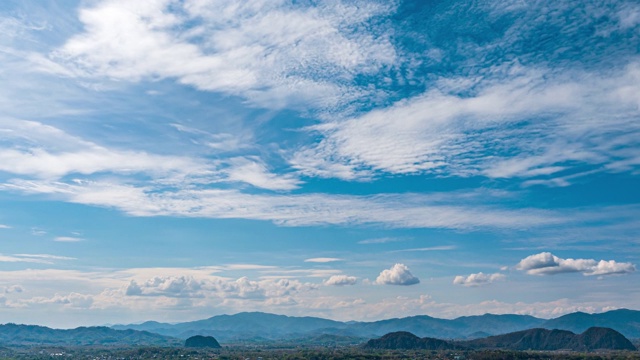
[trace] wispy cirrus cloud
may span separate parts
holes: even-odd
[[[125,150],[106,147],[70,134],[58,128],[39,122],[0,118],[0,140],[6,141],[7,145],[0,147],[0,170],[24,178],[51,179],[59,179],[69,176],[83,176],[88,177],[108,174],[135,182],[137,176],[147,176],[150,181],[164,184],[171,183],[239,183],[270,190],[292,190],[298,188],[301,181],[293,174],[277,174],[270,171],[265,163],[256,157],[237,157],[213,161],[205,158],[185,155],[159,155],[143,151]]]
[[[451,245],[445,245],[441,246],[437,246],[429,247],[417,248],[405,249],[390,251],[393,252],[415,252],[436,251],[446,251],[453,250],[457,249],[457,246]]]
[[[58,236],[54,238],[54,241],[61,242],[80,242],[85,240],[84,238],[68,236]]]
[[[387,35],[357,34],[352,30],[364,24],[371,18],[391,11],[394,7],[386,3],[364,2],[353,3],[321,2],[314,6],[277,1],[270,3],[251,1],[241,6],[217,1],[191,1],[180,3],[166,0],[142,5],[118,0],[107,0],[80,9],[79,15],[86,31],[69,39],[54,55],[67,65],[85,72],[85,76],[103,76],[131,81],[147,78],[173,78],[202,90],[223,92],[242,96],[261,106],[277,108],[302,102],[321,107],[338,103],[355,95],[348,90],[348,82],[355,74],[372,72],[395,61],[395,51]]]
[[[76,258],[72,257],[63,256],[47,254],[15,254],[15,256],[27,258],[41,259],[48,260],[76,260]]]
[[[289,174],[285,174],[279,175],[269,171],[266,165],[258,159],[254,158],[233,158],[228,160],[230,167],[222,171],[226,173],[226,181],[235,181],[247,183],[259,188],[274,190],[291,190],[299,188],[300,181],[295,175]]]
[[[328,263],[332,262],[343,261],[343,259],[339,258],[320,257],[318,258],[309,258],[304,260],[305,262],[320,263]]]
[[[549,177],[576,166],[568,164],[606,165],[605,171],[626,171],[638,165],[637,136],[640,130],[634,120],[638,113],[638,82],[640,70],[637,59],[613,77],[582,73],[566,79],[547,71],[516,68],[507,77],[498,73],[471,88],[447,89],[444,83],[419,96],[342,121],[330,122],[310,128],[323,136],[321,142],[296,152],[290,159],[292,166],[308,176],[337,177],[347,180],[369,179],[377,173],[406,174],[428,173],[449,176],[483,175],[493,178],[518,178]],[[329,169],[337,166],[344,170],[338,172]],[[473,95],[459,95],[469,92]]]
[[[358,244],[364,244],[362,245],[371,244],[381,244],[393,242],[397,242],[406,241],[406,239],[402,238],[388,237],[385,237],[381,238],[375,238],[358,241]]]
[[[0,118],[0,139],[10,142],[11,146],[0,147],[0,170],[13,174],[41,178],[57,179],[69,175],[87,175],[99,173],[131,174],[140,173],[145,173],[159,177],[167,177],[186,173],[201,174],[208,173],[207,165],[187,157],[175,156],[161,156],[138,151],[111,149],[72,135],[58,128],[35,121],[30,121]]]
[[[0,254],[0,262],[9,262],[18,263],[22,262],[27,263],[49,264],[54,264],[54,260],[76,260],[76,258],[63,256],[54,255],[46,254],[20,254],[6,255]]]
[[[89,181],[78,181],[71,183],[15,180],[1,185],[0,189],[29,194],[42,194],[75,203],[116,208],[133,216],[182,216],[212,218],[238,218],[269,221],[285,226],[379,224],[401,228],[446,228],[469,229],[488,227],[509,228],[519,228],[535,226],[549,226],[575,220],[554,212],[535,209],[510,210],[484,206],[471,206],[456,202],[454,196],[448,202],[442,202],[442,197],[413,194],[390,194],[367,196],[311,194],[296,195],[247,194],[234,190],[204,189],[175,189],[156,192],[152,186],[137,187],[125,184]]]

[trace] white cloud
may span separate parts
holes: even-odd
[[[392,242],[398,242],[407,240],[403,238],[388,237],[385,237],[381,238],[377,238],[369,239],[358,241],[358,244],[380,244]]]
[[[415,297],[402,297],[386,298],[380,301],[351,304],[342,311],[338,308],[332,311],[342,314],[342,318],[349,319],[357,318],[361,319],[376,320],[415,315],[422,315],[426,313],[432,316],[451,319],[462,316],[482,315],[487,313],[494,314],[512,314],[529,315],[544,318],[552,318],[578,311],[593,313],[607,311],[617,308],[610,305],[610,301],[583,301],[564,298],[550,301],[510,302],[496,300],[474,301],[465,304],[436,301],[426,294]]]
[[[252,264],[227,264],[223,266],[222,265],[221,269],[228,270],[266,270],[277,269],[277,267],[275,266],[266,265]]]
[[[321,263],[335,262],[337,261],[341,261],[344,259],[338,258],[320,257],[318,258],[311,258],[303,260],[306,262]]]
[[[453,284],[466,286],[471,287],[479,286],[489,284],[499,280],[503,280],[507,277],[504,275],[499,273],[489,274],[485,274],[480,272],[475,274],[471,274],[467,276],[456,276],[453,281]]]
[[[131,280],[125,291],[126,295],[134,296],[132,295],[183,297],[193,297],[198,296],[198,292],[202,289],[202,282],[190,276],[167,277],[158,276],[148,280],[141,284],[138,284],[135,280]]]
[[[333,105],[356,95],[335,81],[353,78],[354,74],[372,72],[395,61],[395,50],[385,34],[356,34],[353,30],[371,17],[391,11],[391,7],[369,2],[350,3],[334,2],[321,2],[315,7],[279,1],[269,2],[252,0],[240,5],[217,0],[180,2],[165,0],[142,5],[120,0],[107,0],[82,8],[79,12],[85,31],[68,40],[54,55],[70,66],[90,74],[131,81],[147,78],[172,78],[201,90],[218,91],[242,96],[264,107],[281,107],[302,101],[317,106]]]
[[[439,195],[401,194],[385,194],[370,196],[329,195],[319,194],[285,195],[247,194],[234,190],[202,189],[193,188],[156,191],[152,186],[138,187],[126,184],[90,181],[81,181],[73,183],[13,180],[9,183],[0,184],[0,189],[33,194],[46,194],[69,202],[115,208],[134,216],[182,216],[212,218],[239,218],[270,221],[283,226],[378,224],[384,224],[394,227],[414,227],[470,229],[482,227],[515,228],[526,228],[564,223],[572,220],[565,215],[545,210],[529,209],[509,210],[479,205],[475,206],[470,205],[468,196],[462,195],[465,201],[460,202],[456,195],[448,195],[446,203]]]
[[[4,290],[19,283],[24,292],[8,292],[0,306],[4,311],[5,321],[19,321],[43,324],[43,314],[49,314],[46,323],[56,326],[79,326],[91,321],[101,325],[107,321],[128,323],[150,319],[173,322],[202,319],[215,314],[249,311],[263,311],[298,316],[317,316],[346,320],[375,320],[423,314],[447,318],[468,315],[517,313],[545,317],[558,316],[575,311],[599,312],[618,307],[633,307],[633,295],[637,293],[637,287],[632,286],[626,294],[608,293],[601,300],[588,295],[586,300],[575,298],[541,302],[507,302],[499,300],[479,301],[473,298],[450,302],[435,299],[427,295],[390,296],[380,288],[384,297],[371,296],[348,286],[342,289],[340,296],[330,295],[335,291],[334,287],[280,278],[257,280],[211,276],[217,267],[197,268],[148,268],[90,271],[43,269],[35,270],[0,271],[0,289]],[[527,285],[513,283],[519,290],[526,291]],[[322,277],[327,279],[339,273]],[[496,293],[496,300],[502,295]]]
[[[45,254],[20,254],[6,255],[0,254],[0,262],[23,262],[30,263],[49,264],[53,264],[55,260],[75,260],[75,258],[70,257],[60,256]]]
[[[4,13],[3,16],[0,16],[0,32],[4,35],[2,40],[6,41],[8,40],[12,40],[15,38],[25,38],[30,31],[44,30],[47,24],[35,22],[21,16],[17,17],[6,16]]]
[[[303,148],[291,155],[290,164],[307,176],[334,177],[349,180],[368,180],[380,173],[405,174],[425,173],[461,176],[482,175],[494,178],[524,178],[551,177],[560,172],[570,170],[573,164],[606,165],[606,171],[627,171],[638,166],[637,140],[640,128],[635,120],[638,116],[640,67],[639,62],[631,62],[625,69],[619,69],[613,76],[588,73],[560,74],[544,69],[526,69],[512,65],[490,70],[480,83],[476,78],[461,89],[447,89],[447,82],[466,83],[459,79],[444,79],[419,96],[399,101],[393,105],[344,120],[333,121],[309,128],[324,137],[318,143]]]
[[[445,251],[454,250],[458,247],[451,245],[445,245],[443,246],[438,246],[419,248],[415,248],[398,250],[390,251],[393,252],[412,252],[433,251]]]
[[[31,304],[57,304],[73,308],[81,308],[86,309],[91,308],[94,301],[94,296],[72,292],[66,295],[56,294],[52,298],[40,297],[35,297],[24,302]]]
[[[601,275],[624,274],[634,272],[636,269],[632,263],[617,262],[613,260],[608,261],[604,260],[597,261],[593,259],[562,259],[548,252],[541,253],[529,256],[523,259],[516,265],[516,269],[524,271],[532,275],[550,275],[562,273],[579,272],[586,276]]]
[[[357,282],[357,278],[353,276],[343,275],[333,275],[328,279],[322,282],[326,285],[329,286],[336,286],[355,285]]]
[[[212,133],[199,129],[184,125],[184,124],[173,123],[169,125],[182,133],[190,134],[193,142],[204,145],[211,149],[221,152],[230,152],[251,147],[251,144],[255,142],[251,135],[244,133],[237,133],[233,134],[227,133]]]
[[[127,151],[111,151],[104,148],[95,147],[91,149],[84,149],[79,151],[63,153],[52,153],[39,149],[33,149],[28,151],[12,149],[0,149],[0,170],[16,174],[37,176],[43,178],[59,178],[68,174],[92,174],[104,171],[123,173],[147,172],[152,173],[182,170],[194,165],[191,161],[174,157],[165,157]]]
[[[9,229],[12,227],[4,224],[0,224],[0,229]]]
[[[640,7],[636,4],[633,5],[625,4],[626,6],[617,14],[619,19],[619,25],[622,29],[626,29],[633,28],[640,24]]]
[[[156,155],[138,151],[110,149],[69,134],[57,128],[39,122],[0,118],[0,139],[5,139],[10,141],[14,144],[14,148],[0,147],[0,170],[19,175],[33,176],[38,178],[57,179],[71,174],[86,175],[107,172],[126,175],[138,173],[144,173],[158,177],[180,176],[184,177],[190,174],[201,176],[210,172],[211,164],[196,161],[186,157]]]
[[[46,254],[15,254],[14,256],[22,257],[27,258],[43,259],[48,260],[76,260],[76,258],[71,257],[54,255]]]
[[[340,270],[332,269],[275,269],[273,270],[266,270],[261,272],[264,274],[269,274],[271,275],[261,276],[261,278],[266,279],[291,278],[298,277],[324,278],[335,274],[339,274],[342,272]]]
[[[267,279],[256,281],[243,277],[234,280],[228,278],[213,276],[198,278],[191,276],[157,276],[142,282],[131,280],[125,290],[125,294],[131,296],[159,296],[181,298],[231,298],[261,300],[289,296],[298,292],[315,290],[317,285],[286,279]]]
[[[226,172],[228,181],[237,181],[247,183],[257,187],[272,190],[292,190],[298,188],[301,181],[291,174],[280,175],[270,172],[265,164],[256,159],[240,158],[233,158],[229,160],[230,167],[223,172]]]
[[[85,239],[77,237],[63,236],[59,236],[54,238],[54,241],[61,242],[77,242],[84,241]]]
[[[32,228],[31,230],[31,234],[35,236],[43,236],[47,234],[47,231],[46,231],[42,229],[36,228]]]
[[[151,181],[161,185],[172,184],[193,184],[226,182],[243,183],[269,190],[292,190],[298,188],[301,181],[293,174],[274,174],[258,157],[238,157],[222,160],[214,160],[185,156],[156,155],[142,151],[122,150],[105,147],[72,135],[55,127],[34,121],[10,120],[0,118],[0,140],[7,140],[12,145],[0,148],[0,170],[22,177],[44,179],[59,179],[70,175],[81,176],[103,176],[107,173],[133,181],[136,176],[142,175],[149,176]],[[190,128],[191,133],[198,131]]]
[[[412,285],[417,284],[421,281],[412,274],[407,266],[403,264],[398,263],[389,269],[383,270],[380,274],[376,279],[375,284],[393,285]]]

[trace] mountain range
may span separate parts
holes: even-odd
[[[564,330],[552,330],[537,328],[479,339],[463,341],[447,341],[426,337],[420,338],[408,332],[401,331],[387,334],[380,338],[369,340],[363,347],[371,349],[420,349],[432,350],[483,349],[502,349],[522,351],[530,350],[545,351],[566,350],[575,351],[614,350],[636,350],[633,344],[619,332],[609,328],[592,327],[579,334]]]
[[[129,329],[125,330],[117,330],[106,327],[80,327],[73,329],[54,329],[42,326],[30,325],[6,324],[0,326],[0,344],[4,345],[21,346],[42,346],[46,345],[67,346],[105,345],[116,346],[165,346],[180,345],[183,343],[181,340],[150,332],[133,330]]]
[[[257,312],[246,312],[233,315],[221,315],[202,320],[172,324],[152,321],[139,324],[119,325],[112,326],[113,329],[123,330],[128,329],[146,331],[183,339],[196,335],[211,335],[223,342],[288,340],[329,335],[354,338],[368,339],[399,331],[411,332],[417,336],[444,339],[471,339],[503,334],[536,328],[557,329],[580,333],[591,327],[606,327],[616,330],[628,338],[640,338],[640,311],[621,309],[598,314],[590,314],[578,312],[548,320],[526,315],[496,315],[490,314],[460,317],[455,319],[440,319],[424,315],[367,322],[343,322],[313,317],[293,317]]]
[[[0,325],[0,345],[11,346],[51,345],[74,346],[96,345],[137,346],[181,346],[186,339],[196,335],[212,336],[226,344],[277,342],[281,344],[346,345],[364,344],[368,339],[377,339],[383,343],[375,346],[412,346],[423,349],[454,349],[460,347],[476,349],[501,348],[514,350],[529,349],[571,349],[588,350],[602,348],[629,348],[627,338],[640,339],[640,311],[621,309],[598,314],[574,313],[548,320],[525,315],[485,315],[461,317],[454,319],[440,319],[424,315],[369,322],[344,322],[312,317],[293,317],[257,312],[248,312],[231,315],[216,316],[202,320],[173,324],[150,321],[141,324],[119,325],[111,327],[82,327],[67,330],[53,329],[41,326],[9,324]]]

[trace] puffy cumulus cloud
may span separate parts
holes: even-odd
[[[333,275],[328,279],[323,282],[325,285],[330,286],[338,286],[351,285],[355,285],[357,281],[357,278],[353,276],[343,275]]]
[[[54,296],[49,298],[45,297],[35,297],[22,302],[24,303],[31,304],[57,304],[72,308],[81,308],[86,309],[91,308],[94,302],[94,297],[91,295],[83,294],[72,292],[66,295],[56,294]]]
[[[148,280],[141,284],[138,284],[135,280],[131,280],[126,289],[126,294],[129,295],[167,296],[172,297],[191,297],[198,296],[198,293],[201,288],[201,282],[190,276],[183,276],[175,277],[171,276],[167,277],[158,276]]]
[[[395,285],[412,285],[417,284],[421,281],[411,273],[409,268],[405,264],[398,263],[389,269],[383,270],[380,274],[376,279],[375,284]]]
[[[535,255],[531,255],[523,259],[516,265],[516,269],[524,271],[532,275],[550,275],[562,273],[579,272],[586,276],[601,275],[623,274],[634,272],[636,269],[634,264],[630,263],[603,260],[597,261],[593,259],[562,259],[548,252],[544,252]]]
[[[346,89],[349,80],[360,74],[373,73],[378,69],[395,61],[395,48],[382,30],[374,34],[356,31],[376,26],[372,24],[363,27],[371,18],[390,12],[394,8],[383,2],[359,1],[355,2],[321,1],[311,6],[307,3],[252,0],[240,5],[219,0],[157,1],[141,4],[123,0],[105,0],[96,2],[79,10],[80,20],[84,25],[84,31],[69,40],[53,55],[77,74],[88,76],[95,75],[130,81],[135,81],[146,78],[172,78],[201,90],[224,92],[242,96],[261,106],[277,108],[302,102],[320,106],[333,105],[348,97],[353,98],[357,92]]]
[[[196,278],[192,276],[157,276],[140,283],[135,280],[131,280],[124,290],[125,294],[131,296],[158,296],[178,298],[230,298],[264,300],[289,296],[298,293],[317,289],[318,285],[287,279],[265,279],[257,281],[251,280],[246,277],[242,277],[235,280],[221,277]]]
[[[61,270],[40,270],[0,271],[1,286],[8,287],[18,283],[26,288],[25,293],[0,294],[0,310],[5,309],[6,321],[35,321],[47,314],[58,314],[50,321],[67,326],[80,326],[76,319],[91,315],[103,322],[129,322],[146,320],[150,318],[174,322],[208,317],[213,313],[236,313],[242,311],[263,311],[299,316],[318,316],[346,320],[375,320],[423,314],[446,318],[487,313],[514,313],[545,317],[554,317],[575,311],[598,312],[610,310],[614,307],[633,307],[638,287],[622,278],[611,279],[626,287],[623,293],[614,291],[598,299],[581,296],[546,302],[507,302],[498,300],[460,302],[456,299],[443,300],[442,295],[432,294],[433,298],[427,295],[391,296],[381,287],[373,287],[370,295],[353,288],[343,288],[338,297],[335,293],[336,288],[284,279],[219,278],[211,275],[211,268],[146,268],[92,272]],[[513,282],[514,291],[530,291],[530,284]],[[609,283],[597,282],[593,286],[600,286],[598,292],[612,288]],[[185,297],[190,290],[194,297]],[[158,274],[175,274],[172,276],[158,276]],[[383,297],[374,296],[376,291]],[[135,279],[135,287],[130,281]]]
[[[265,289],[265,293],[267,297],[276,297],[289,296],[298,293],[306,292],[311,291],[318,289],[318,285],[311,283],[304,283],[300,281],[296,280],[288,279],[280,279],[278,280],[262,280],[258,282],[261,287]]]
[[[453,284],[466,286],[468,287],[472,287],[484,285],[492,283],[496,281],[503,280],[507,277],[503,274],[498,273],[490,274],[485,274],[481,272],[475,274],[471,274],[467,276],[456,276],[453,281]]]

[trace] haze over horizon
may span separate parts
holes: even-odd
[[[577,311],[600,312],[619,308],[640,309],[640,181],[640,4],[634,1],[537,1],[282,1],[160,0],[137,2],[124,0],[8,1],[0,6],[0,321],[62,327],[155,321],[179,322],[247,311],[365,321],[424,314],[444,318],[491,313],[515,313],[550,318]]]

